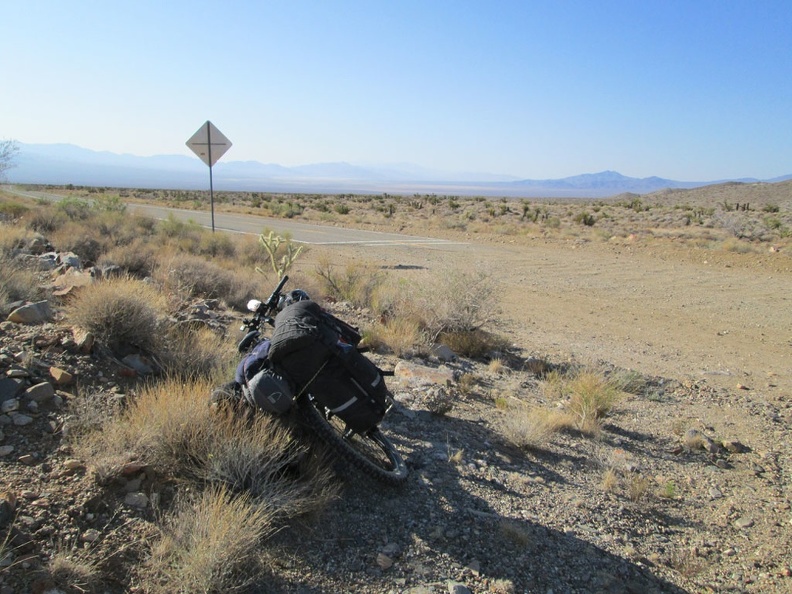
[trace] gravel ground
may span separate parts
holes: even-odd
[[[399,375],[390,382],[398,403],[383,426],[406,458],[412,473],[402,489],[386,488],[341,468],[344,496],[322,513],[285,525],[262,550],[272,574],[256,586],[260,592],[506,593],[625,592],[788,592],[792,590],[791,421],[790,325],[788,256],[697,253],[675,246],[526,240],[518,244],[481,241],[465,252],[409,248],[366,256],[414,278],[445,266],[486,262],[500,281],[505,333],[513,345],[502,355],[503,368],[468,360],[416,359],[411,364],[438,368],[457,379],[450,391],[453,409],[435,415],[429,389]],[[98,486],[62,435],[75,406],[87,406],[75,393],[90,393],[101,416],[135,394],[135,383],[113,359],[82,352],[79,339],[65,323],[30,325],[5,322],[0,323],[0,496],[0,526],[14,525],[0,557],[0,594],[52,591],[54,583],[41,571],[59,551],[79,548],[103,567],[104,581],[95,588],[74,582],[70,591],[128,591],[130,567],[141,561],[139,542],[153,531],[152,479],[144,469],[131,467],[115,484]],[[504,423],[521,402],[552,409],[560,405],[546,395],[531,363],[538,360],[553,370],[586,363],[607,371],[631,370],[643,386],[617,403],[597,438],[568,431],[556,432],[538,449],[522,451],[504,439]],[[382,367],[395,367],[399,360],[382,358]]]

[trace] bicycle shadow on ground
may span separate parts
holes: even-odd
[[[393,414],[384,428],[406,458],[411,474],[403,488],[388,488],[353,473],[346,473],[343,496],[318,518],[313,518],[278,535],[271,545],[291,564],[288,572],[273,572],[271,579],[260,591],[314,594],[331,591],[421,593],[449,591],[448,581],[464,584],[472,592],[540,592],[685,593],[684,589],[666,580],[648,560],[633,562],[594,544],[601,529],[586,522],[563,527],[551,527],[539,517],[559,501],[547,495],[548,486],[571,484],[549,465],[555,462],[575,464],[575,456],[565,461],[559,458],[514,456],[485,423],[447,416],[438,418],[418,410],[416,414]]]

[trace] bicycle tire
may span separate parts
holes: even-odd
[[[303,418],[311,429],[346,462],[363,473],[381,482],[392,485],[402,484],[407,480],[408,470],[402,457],[393,444],[378,427],[363,435],[347,429],[345,423],[326,409],[309,395],[305,395],[297,400],[298,408]]]

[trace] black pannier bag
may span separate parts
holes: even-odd
[[[298,392],[305,390],[311,393],[320,403],[346,422],[354,430],[364,432],[376,426],[386,413],[387,389],[380,370],[354,348],[362,340],[356,329],[321,309],[314,301],[303,300],[288,306],[277,315],[269,349],[269,359],[297,385]]]
[[[378,368],[354,348],[350,346],[342,349],[325,364],[309,387],[310,392],[318,402],[347,423],[353,430],[363,433],[377,426],[384,416],[387,409],[387,389],[382,374]]]
[[[316,302],[303,299],[286,307],[276,316],[274,328],[270,341],[269,360],[284,371],[300,390],[307,386],[334,352],[340,335],[323,321],[324,313]]]

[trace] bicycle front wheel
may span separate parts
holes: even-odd
[[[408,473],[408,469],[403,459],[393,444],[378,427],[365,434],[360,434],[349,429],[344,421],[330,412],[310,395],[306,395],[297,400],[299,409],[307,424],[316,432],[319,437],[348,463],[365,474],[387,484],[396,485],[405,483]]]

